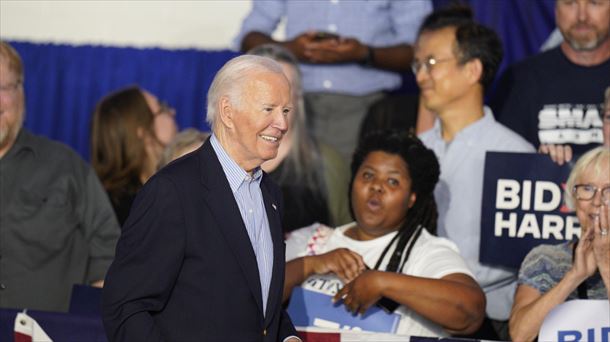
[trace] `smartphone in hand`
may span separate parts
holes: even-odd
[[[318,31],[317,33],[316,31],[314,38],[312,38],[316,41],[321,41],[329,39],[338,39],[341,37],[340,36],[334,33],[322,31]]]

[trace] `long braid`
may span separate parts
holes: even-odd
[[[438,212],[436,202],[432,193],[423,204],[423,208],[424,212],[422,215],[422,224],[431,234],[436,235],[437,230],[438,218]]]
[[[408,242],[411,241],[413,236],[419,232],[418,228],[425,228],[433,234],[436,229],[437,214],[436,205],[433,195],[430,195],[425,198],[417,201],[415,205],[408,211],[406,218],[405,223],[396,236],[399,236],[393,253],[386,267],[386,271],[393,272],[400,272],[408,259],[410,248],[404,256],[405,249]],[[413,238],[413,241],[410,245],[410,247],[415,244],[416,238]],[[385,253],[383,253],[378,262],[380,264]]]

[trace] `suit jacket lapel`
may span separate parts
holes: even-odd
[[[266,310],[265,319],[265,326],[267,326],[273,317],[274,311],[278,300],[281,300],[283,292],[284,270],[285,270],[283,230],[282,231],[281,220],[277,199],[271,195],[267,187],[268,178],[269,176],[265,174],[261,183],[261,189],[266,211],[273,244],[273,269]]]
[[[221,165],[209,141],[209,139],[199,151],[200,159],[200,166],[204,188],[203,196],[213,215],[217,222],[217,226],[224,237],[229,248],[234,255],[244,274],[250,289],[262,313],[263,311],[261,288],[258,268],[255,254],[244,224],[237,204]]]

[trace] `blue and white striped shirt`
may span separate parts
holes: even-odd
[[[243,39],[249,32],[256,31],[271,35],[275,30],[281,20],[285,19],[285,31],[286,40],[290,40],[305,32],[314,30],[335,33],[345,37],[357,38],[361,42],[373,47],[384,47],[415,42],[418,29],[424,19],[433,9],[432,0],[352,0],[348,1],[340,0],[313,1],[307,0],[266,0],[264,1],[252,1],[252,9],[243,22],[239,33],[233,41],[233,47],[239,49]],[[315,64],[301,63],[303,88],[307,92],[339,93],[349,95],[360,96],[380,91],[398,88],[402,82],[399,74],[381,69],[365,67],[357,63],[325,64]]]
[[[226,176],[238,206],[255,254],[257,261],[262,293],[263,313],[266,311],[266,308],[270,285],[273,265],[273,246],[268,219],[266,213],[260,185],[263,173],[260,167],[256,168],[251,175],[241,168],[226,152],[221,145],[216,136],[212,134],[210,141]]]

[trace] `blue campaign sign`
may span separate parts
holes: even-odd
[[[368,309],[364,315],[354,315],[346,309],[344,305],[331,303],[332,296],[325,294],[313,291],[298,286],[293,289],[289,305],[287,311],[294,325],[302,327],[317,327],[350,330],[356,330],[376,332],[396,333],[400,319],[400,315],[395,313],[390,314],[375,306]]]
[[[552,161],[549,156],[540,154],[487,152],[485,164],[481,219],[480,263],[497,265],[518,269],[525,255],[534,247],[540,244],[555,244],[571,240],[580,235],[580,225],[574,213],[567,209],[564,200],[564,189],[570,170],[570,165],[559,166]]]

